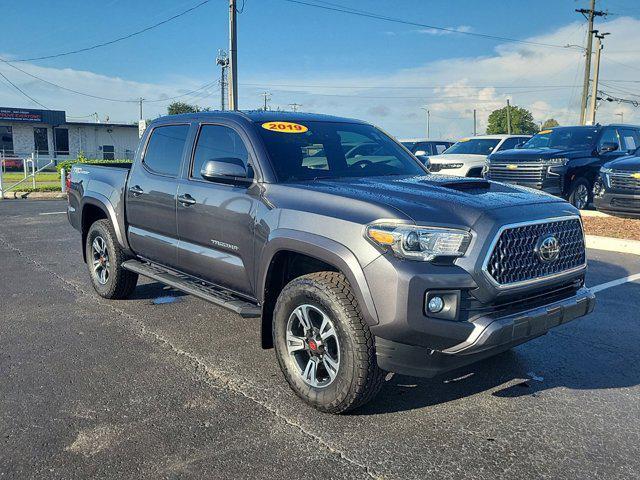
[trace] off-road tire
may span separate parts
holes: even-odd
[[[118,242],[112,225],[110,220],[102,219],[95,222],[91,225],[87,234],[86,243],[86,261],[93,286],[96,291],[101,297],[109,299],[124,299],[129,297],[136,287],[138,278],[138,274],[126,270],[122,267],[122,263],[130,258],[124,251]],[[109,261],[109,275],[105,284],[101,284],[97,277],[92,265],[93,257],[92,250],[92,246],[94,239],[99,236],[105,240]]]
[[[304,275],[293,280],[284,287],[277,300],[274,311],[273,328],[273,335],[277,358],[282,371],[292,390],[303,400],[320,411],[336,414],[347,412],[363,405],[371,400],[380,391],[385,373],[377,366],[374,337],[362,317],[360,309],[347,279],[341,273],[326,271]],[[333,382],[326,387],[316,388],[305,383],[298,371],[294,367],[287,348],[286,337],[287,323],[293,311],[302,304],[308,304],[319,308],[331,318],[340,342],[340,366]]]
[[[593,188],[587,178],[581,177],[577,177],[571,185],[570,192],[568,197],[568,201],[575,207],[580,209],[584,209],[588,207],[593,201]],[[586,188],[587,196],[587,200],[585,205],[579,205],[581,201],[579,198],[579,189],[582,187]]]

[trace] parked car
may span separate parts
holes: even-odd
[[[72,166],[68,199],[68,221],[82,234],[82,250],[94,289],[103,298],[120,299],[132,294],[140,274],[248,317],[260,317],[262,348],[275,348],[280,368],[293,391],[304,401],[325,412],[340,413],[367,403],[381,387],[386,371],[430,377],[502,352],[590,312],[596,303],[593,293],[584,286],[586,259],[580,212],[559,198],[521,188],[483,180],[428,175],[424,166],[388,135],[367,123],[327,115],[268,112],[211,112],[170,116],[154,120],[146,129],[132,165],[104,166],[85,164]],[[371,154],[344,157],[360,141]]]
[[[0,157],[2,164],[2,168],[7,171],[10,170],[23,170],[23,160],[20,158],[11,154],[6,154]]]
[[[429,156],[430,168],[430,172],[465,177],[482,177],[482,172],[489,154],[493,152],[512,149],[528,140],[531,136],[523,135],[483,135],[462,139],[456,143],[441,154],[436,156]]]
[[[432,140],[424,138],[416,138],[412,139],[401,139],[400,142],[412,152],[417,157],[424,162],[425,157],[433,156],[441,154],[454,144],[454,142],[443,140]]]
[[[600,211],[614,215],[633,218],[640,218],[640,148],[631,157],[624,157],[607,163],[601,168],[599,177],[596,181],[594,188],[594,205]]]
[[[579,209],[583,209],[592,202],[594,183],[603,164],[636,150],[640,145],[640,127],[628,125],[583,126],[558,127],[540,132],[523,145],[521,149],[494,153],[490,156],[485,175],[487,179],[495,180],[534,188],[563,197]]]

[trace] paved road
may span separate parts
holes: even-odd
[[[343,416],[322,415],[298,401],[280,375],[273,352],[260,350],[257,320],[245,319],[152,282],[142,282],[131,300],[112,302],[101,300],[93,292],[80,256],[79,236],[66,222],[63,202],[1,201],[0,206],[0,477],[9,478],[332,478],[636,478],[640,477],[640,283],[629,283],[599,292],[597,312],[507,353],[442,378],[427,380],[396,376],[386,383],[378,399],[354,414]],[[639,257],[591,251],[588,282],[591,286],[640,272]],[[171,296],[171,303],[153,304],[161,296]]]

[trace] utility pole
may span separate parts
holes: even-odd
[[[473,109],[473,136],[476,136],[477,134],[477,114],[476,109]]]
[[[271,99],[271,95],[270,93],[265,91],[261,94],[259,94],[263,97],[264,103],[264,108],[263,106],[264,111],[267,111],[268,109],[268,101],[272,100]]]
[[[430,110],[426,107],[421,107],[421,109],[425,111],[427,116],[427,139],[431,138],[430,137]]]
[[[139,133],[139,138],[141,138],[146,128],[146,121],[144,120],[143,113],[143,104],[144,98],[140,97],[139,100],[139,119],[138,123]]]
[[[292,108],[293,113],[294,112],[297,112],[299,107],[303,106],[302,105],[297,103],[292,103],[288,105]]]
[[[621,117],[621,123],[624,123],[624,112],[618,112],[620,113],[616,113],[616,115]]]
[[[221,103],[221,110],[224,111],[225,109],[226,87],[226,72],[229,65],[229,59],[227,53],[223,50],[218,50],[218,54],[216,58],[216,64],[221,67],[221,77],[219,81],[220,85],[221,97],[220,101]]]
[[[587,41],[583,87],[581,102],[580,119],[580,125],[585,125],[586,112],[591,70],[591,62],[593,42],[594,20],[595,16],[607,16],[606,12],[595,10],[595,0],[590,0],[590,9],[576,9],[575,11],[583,15],[588,21],[588,37]]]
[[[237,21],[237,17],[236,0],[229,0],[229,65],[230,69],[229,80],[229,110],[238,110],[238,90],[237,67],[237,29],[236,25]]]
[[[511,119],[510,105],[510,101],[511,100],[507,99],[507,124],[507,134],[509,134],[509,136],[512,132]]]
[[[591,125],[595,124],[597,105],[598,94],[599,74],[601,56],[601,52],[603,48],[602,41],[606,35],[609,35],[609,33],[605,33],[601,34],[596,30],[592,33],[594,33],[597,40],[596,43],[596,61],[594,69],[594,78],[592,90],[591,95],[591,103],[589,123]]]

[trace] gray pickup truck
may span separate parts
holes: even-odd
[[[140,274],[248,317],[260,318],[263,348],[275,347],[280,367],[294,392],[319,410],[338,414],[365,404],[378,392],[386,372],[429,377],[484,359],[546,333],[550,329],[593,311],[595,297],[584,285],[586,258],[582,224],[578,211],[564,200],[533,190],[479,179],[431,176],[407,149],[376,127],[361,121],[321,115],[271,112],[214,112],[163,117],[152,122],[142,138],[133,163],[107,167],[79,164],[71,169],[67,217],[82,235],[83,252],[95,291],[104,298],[120,299],[132,294]]]

